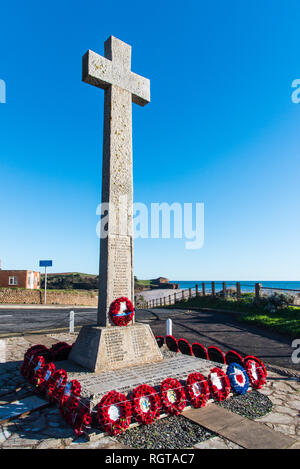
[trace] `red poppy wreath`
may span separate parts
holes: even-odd
[[[184,388],[178,380],[173,378],[167,378],[161,383],[160,392],[161,401],[164,408],[167,413],[174,415],[179,415],[183,410],[186,406],[186,397]]]
[[[198,372],[194,372],[189,375],[187,379],[185,388],[187,396],[190,401],[191,405],[195,408],[204,407],[209,398],[210,393],[209,392],[209,385],[207,381],[202,374]]]
[[[35,385],[37,381],[38,377],[37,373],[40,370],[44,367],[45,363],[45,360],[43,356],[35,355],[34,355],[29,372],[27,376],[28,381],[32,384]]]
[[[64,389],[67,382],[67,373],[64,369],[60,369],[55,371],[55,372],[51,377],[48,382],[48,398],[51,402],[55,401],[60,402],[61,395],[63,394]]]
[[[81,436],[87,428],[91,425],[92,421],[92,418],[89,410],[84,406],[83,406],[78,409],[71,414],[72,418],[67,422],[73,427],[74,431],[77,436]]]
[[[112,302],[110,306],[110,311],[109,309],[111,321],[117,326],[125,326],[129,324],[133,320],[134,314],[134,307],[132,303],[128,298],[124,297],[120,297]]]
[[[44,367],[39,369],[36,374],[36,386],[38,390],[40,393],[44,393],[47,387],[48,383],[48,381],[55,371],[55,364],[51,362],[47,364],[46,363]]]
[[[150,424],[158,418],[160,414],[161,404],[160,397],[156,390],[151,386],[146,384],[142,384],[135,388],[131,397],[133,414],[135,418],[139,423],[146,424]]]
[[[73,380],[72,380],[66,384],[63,392],[61,395],[60,399],[59,406],[60,409],[62,414],[69,411],[69,406],[71,399],[79,401],[78,400],[80,396],[81,390],[81,384],[75,379]]]
[[[130,424],[132,411],[131,404],[125,395],[117,392],[113,390],[106,394],[101,400],[97,406],[97,418],[99,423],[103,430],[113,435],[121,433],[128,428]]]
[[[44,346],[40,344],[31,347],[26,351],[24,355],[24,359],[21,367],[20,372],[23,377],[27,377],[30,371],[32,363],[34,356],[39,355],[39,351],[40,352],[47,350],[48,349]]]
[[[227,375],[223,372],[221,368],[215,367],[210,371],[209,376],[209,380],[211,392],[212,397],[217,401],[221,401],[225,400],[228,396],[231,388],[230,381]]]
[[[245,369],[249,378],[251,385],[254,389],[259,389],[263,387],[263,386],[266,382],[266,372],[263,366],[253,357],[253,360],[249,357],[245,362]]]

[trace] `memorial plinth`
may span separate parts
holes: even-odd
[[[163,357],[152,331],[149,325],[143,324],[135,324],[127,327],[113,327],[85,326],[82,328],[70,354],[69,359],[87,369],[97,373],[120,369],[132,366],[161,361]]]

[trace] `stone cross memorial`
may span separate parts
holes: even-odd
[[[134,295],[133,256],[133,188],[132,165],[132,102],[143,106],[150,102],[150,81],[136,74],[131,71],[131,46],[112,36],[105,43],[105,58],[89,50],[83,57],[83,81],[105,90],[104,109],[103,158],[102,177],[102,204],[107,204],[108,215],[102,218],[101,224],[99,295],[97,325],[82,328],[70,355],[70,359],[89,369],[98,372],[162,360],[162,356],[149,325],[131,323],[123,327],[114,326],[109,315],[109,307],[114,300],[123,296],[133,301]]]

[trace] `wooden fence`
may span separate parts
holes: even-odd
[[[214,297],[215,296],[220,296],[224,298],[231,296],[235,297],[238,302],[241,298],[243,293],[242,290],[243,287],[250,287],[253,289],[254,299],[258,302],[265,295],[263,290],[269,290],[272,292],[278,292],[285,293],[289,292],[292,294],[296,294],[299,299],[300,294],[300,290],[294,290],[279,288],[267,287],[263,287],[261,283],[256,283],[252,285],[241,284],[241,282],[230,283],[228,282],[203,282],[200,284],[196,284],[194,288],[190,288],[171,293],[161,297],[150,300],[144,302],[144,307],[149,308],[161,307],[169,305],[174,305],[182,300],[189,299],[193,297],[206,296]],[[251,293],[248,289],[245,293]],[[222,286],[218,289],[217,285],[221,285]]]

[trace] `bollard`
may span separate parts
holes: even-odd
[[[69,331],[70,333],[74,333],[74,311],[72,310],[71,312],[70,310],[69,326]]]
[[[169,317],[166,321],[166,336],[171,335],[172,335],[172,321]]]

